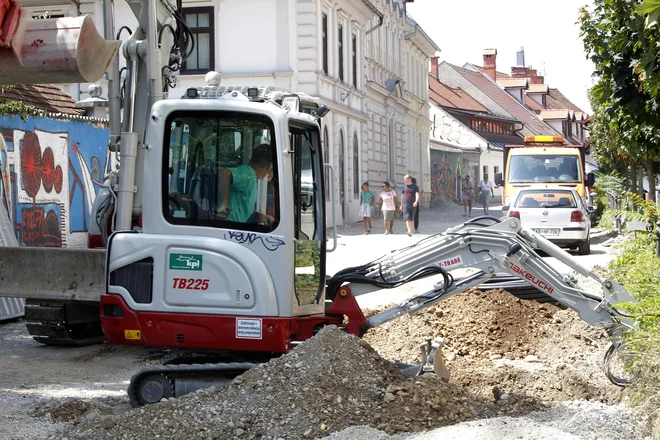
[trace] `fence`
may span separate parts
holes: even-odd
[[[607,208],[614,211],[615,227],[618,233],[622,233],[623,216],[625,212],[638,212],[640,208],[633,203],[632,204],[627,196],[610,189],[607,189]],[[656,252],[656,257],[660,257],[660,227],[656,224],[644,222],[628,222],[628,230],[653,232],[655,236]],[[656,204],[658,202],[657,193],[656,194]]]

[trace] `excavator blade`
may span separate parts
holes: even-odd
[[[106,253],[104,249],[77,249],[22,247],[0,247],[0,297],[9,297],[61,301],[73,301],[100,302],[100,295],[105,293],[105,263]]]
[[[34,20],[28,22],[21,40],[21,29],[16,30],[14,40],[22,42],[18,48],[15,44],[0,46],[0,84],[82,83],[95,82],[102,78],[121,45],[120,41],[107,41],[98,32],[91,16],[90,15],[52,19]]]

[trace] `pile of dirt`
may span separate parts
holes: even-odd
[[[496,403],[492,397],[484,398],[473,395],[462,388],[431,375],[420,377],[406,377],[391,363],[383,359],[365,342],[330,325],[286,355],[248,371],[223,388],[202,390],[192,394],[135,410],[120,417],[111,417],[93,422],[84,422],[65,435],[69,439],[143,439],[166,438],[172,439],[261,438],[317,438],[351,426],[366,425],[390,433],[416,431],[453,424],[462,421],[499,415],[524,413],[543,407],[532,401],[514,398]]]
[[[466,356],[477,359],[487,359],[497,355],[511,359],[518,359],[534,354],[545,337],[543,326],[554,321],[553,314],[559,310],[557,306],[547,303],[543,304],[532,301],[525,301],[515,297],[503,290],[493,290],[482,292],[477,289],[471,289],[440,303],[421,314],[404,316],[377,328],[369,330],[364,339],[372,345],[382,356],[393,361],[405,362],[420,361],[419,346],[427,338],[444,337],[443,351],[450,361],[457,356]],[[368,311],[369,316],[379,311]]]
[[[369,331],[364,339],[388,360],[403,362],[419,361],[419,345],[427,338],[443,337],[445,342],[443,349],[451,375],[450,382],[482,397],[507,395],[534,399],[544,403],[580,399],[598,400],[607,403],[620,402],[622,389],[611,384],[602,371],[602,358],[610,343],[604,330],[587,325],[573,310],[564,310],[554,305],[521,300],[502,290],[486,291],[470,290],[451,298],[420,315],[405,316],[386,325]]]
[[[49,414],[53,421],[62,422],[69,422],[84,417],[89,420],[93,420],[101,415],[107,415],[112,413],[112,411],[99,402],[79,399],[73,399],[63,402],[46,402],[37,406],[31,414],[35,417],[47,417]]]

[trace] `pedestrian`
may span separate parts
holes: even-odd
[[[370,190],[368,182],[364,182],[362,185],[362,190],[360,194],[360,215],[363,219],[365,233],[364,235],[370,234],[372,226],[371,221],[371,207],[374,206],[375,201],[374,198],[374,192]]]
[[[390,189],[390,186],[388,182],[384,182],[382,186],[382,190],[379,197],[379,208],[381,212],[384,223],[385,231],[384,235],[393,234],[393,230],[395,214],[399,210],[398,203],[395,191]]]
[[[474,197],[474,187],[471,181],[471,176],[467,175],[464,180],[462,187],[462,196],[464,207],[464,216],[469,217],[471,216],[472,205]],[[467,210],[469,206],[469,211]]]
[[[412,177],[409,175],[404,175],[404,181],[405,185],[402,187],[401,202],[401,209],[403,213],[403,217],[406,224],[408,236],[412,236],[412,232],[414,221],[414,213],[419,203],[419,199],[420,195],[418,186],[412,182]]]
[[[415,209],[414,214],[414,223],[415,233],[419,233],[418,227],[419,225],[419,215],[421,203],[420,201]],[[417,183],[416,178],[412,176],[412,183],[416,185]],[[421,189],[420,191],[420,199],[421,197]]]
[[[488,174],[484,174],[484,178],[480,181],[479,186],[479,199],[482,204],[484,211],[484,215],[488,215],[488,209],[491,197],[494,197],[494,189],[493,191],[494,186],[492,182],[488,178]]]

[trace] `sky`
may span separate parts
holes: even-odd
[[[537,69],[539,74],[545,73],[545,82],[558,90],[582,110],[591,113],[587,93],[592,84],[593,64],[587,59],[579,32],[578,16],[580,7],[592,3],[592,0],[505,0],[501,1],[485,0],[415,0],[407,5],[407,11],[426,33],[440,48],[439,59],[462,67],[466,62],[483,66],[482,50],[486,48],[497,48],[497,70],[509,74],[512,66],[516,65],[516,53],[524,46],[525,65]]]

